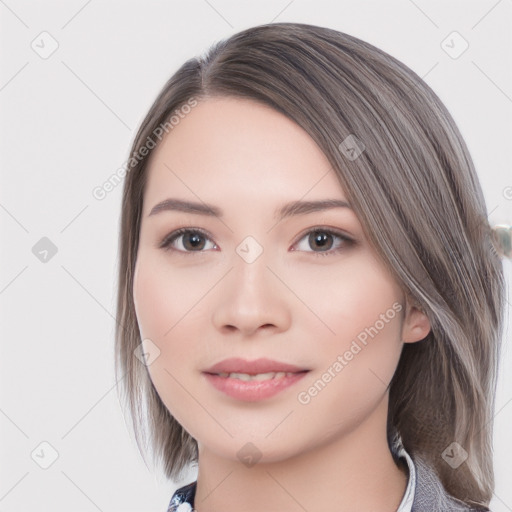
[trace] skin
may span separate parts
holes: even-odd
[[[150,339],[161,352],[147,370],[166,408],[198,442],[199,454],[195,509],[200,512],[282,510],[290,511],[396,511],[405,491],[408,473],[394,463],[386,439],[388,385],[396,369],[403,344],[421,341],[430,331],[429,319],[411,304],[367,241],[358,218],[350,208],[336,208],[294,216],[275,222],[273,212],[284,204],[295,200],[347,199],[324,154],[305,131],[282,114],[251,100],[223,97],[203,100],[168,134],[152,154],[148,169],[133,292],[141,339]],[[227,357],[251,359],[266,357],[311,370],[300,382],[270,398],[256,402],[242,402],[217,391],[200,372]],[[367,343],[307,404],[299,402],[298,393],[307,391],[350,346],[357,336],[394,306],[402,307]],[[223,210],[222,218],[170,210],[149,216],[154,205],[170,197],[212,204]],[[158,246],[167,235],[182,227],[205,230],[211,236],[201,237],[199,250],[187,242],[187,236],[178,237],[167,251]],[[350,245],[336,235],[327,235],[327,251],[307,238],[312,228],[339,230],[356,242]],[[250,234],[264,250],[256,260],[248,264],[235,249]],[[249,441],[262,457],[249,467],[236,454]]]

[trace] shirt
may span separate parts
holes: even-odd
[[[398,457],[405,459],[408,467],[408,483],[402,500],[396,512],[412,512],[412,506],[414,501],[416,486],[416,470],[412,459],[403,446],[400,438],[398,438],[396,450]]]
[[[463,502],[453,497],[447,493],[433,468],[425,461],[418,457],[413,459],[405,449],[400,436],[396,434],[391,444],[391,450],[395,458],[404,459],[408,468],[408,483],[400,504],[396,512],[490,512],[489,508],[472,508]],[[175,491],[167,508],[167,512],[194,512],[194,502],[197,480],[182,487]]]

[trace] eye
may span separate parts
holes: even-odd
[[[172,250],[180,252],[191,253],[197,252],[201,253],[207,244],[206,240],[211,241],[209,235],[204,231],[197,228],[192,229],[186,228],[182,228],[173,232],[164,238],[158,247],[168,250]],[[217,247],[212,241],[213,248],[217,248]]]
[[[349,246],[353,245],[355,241],[341,232],[324,228],[318,227],[307,232],[299,241],[299,250],[307,252],[314,252],[316,256],[326,256],[336,254],[340,252]],[[319,251],[309,251],[303,247],[306,245],[315,248],[319,248]],[[338,239],[337,243],[332,240],[334,239]]]
[[[336,254],[357,242],[341,232],[335,230],[319,227],[317,227],[304,234],[295,245],[303,252],[312,252],[319,256],[324,256]],[[159,245],[161,249],[185,253],[201,253],[208,249],[218,249],[218,247],[211,239],[209,234],[198,228],[181,228],[171,233],[163,239]],[[304,248],[304,244],[314,248],[319,248],[319,251],[313,250],[311,251]],[[209,242],[211,247],[207,247]],[[293,247],[293,251],[298,250]]]

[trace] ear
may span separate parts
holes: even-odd
[[[406,311],[404,317],[402,328],[402,341],[405,343],[412,343],[423,340],[429,333],[431,329],[431,325],[429,319],[425,313],[407,296],[406,299]]]

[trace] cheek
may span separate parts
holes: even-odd
[[[208,291],[215,283],[215,278],[210,271],[208,276],[194,268],[174,267],[158,255],[153,255],[142,251],[137,261],[133,291],[136,316],[142,339],[148,339],[156,345],[160,352],[159,357],[148,368],[154,381],[165,384],[164,388],[175,385],[168,371],[181,381],[189,379],[187,372],[197,364],[198,353],[204,356],[205,350],[199,347],[205,335],[205,327],[211,313],[207,295]]]
[[[304,382],[299,391],[297,398],[301,405],[304,423],[321,430],[325,436],[337,431],[342,424],[346,428],[355,427],[381,403],[387,392],[388,386],[395,372],[400,356],[402,345],[400,341],[401,312],[393,308],[385,309],[383,319],[378,317],[380,308],[371,311],[367,311],[333,325],[336,334],[332,336],[329,332],[317,341],[323,342],[322,355],[318,358],[314,374]]]
[[[321,322],[321,328],[327,337],[330,333],[333,341],[352,339],[378,322],[377,327],[382,327],[381,315],[386,322],[385,336],[398,335],[399,322],[390,320],[400,316],[396,309],[400,310],[401,292],[389,275],[377,263],[374,259],[362,251],[357,257],[349,258],[337,265],[319,267],[312,273],[303,273],[301,278],[294,277],[297,293],[309,310],[309,314],[305,316],[311,324]]]
[[[190,283],[186,286],[187,280],[182,272],[170,272],[168,266],[163,265],[148,255],[139,254],[134,280],[133,294],[136,314],[142,339],[149,339],[158,347],[159,355],[147,368],[150,377],[160,397],[173,416],[181,423],[187,424],[188,411],[190,407],[190,396],[186,390],[193,392],[195,383],[190,380],[195,354],[194,346],[195,340],[199,340],[201,326],[194,318],[195,312],[193,305],[198,301],[197,294],[198,290]]]
[[[172,326],[172,319],[169,315],[169,311],[173,311],[172,302],[173,292],[166,280],[159,274],[158,269],[151,265],[149,261],[142,256],[139,255],[135,272],[133,294],[136,314],[142,338],[149,338],[155,341],[161,338],[166,331]]]
[[[150,338],[162,343],[170,338],[175,329],[192,313],[191,308],[197,300],[197,285],[194,281],[197,277],[193,273],[176,271],[169,265],[165,265],[160,257],[153,257],[143,252],[138,257],[134,280],[134,286],[133,290],[135,309],[142,337]]]
[[[318,360],[317,371],[308,384],[315,385],[315,379],[321,378],[317,388],[322,389],[324,381],[329,383],[317,404],[342,401],[355,410],[378,399],[384,392],[393,375],[401,353],[401,330],[403,311],[401,290],[386,272],[373,259],[362,254],[360,258],[349,259],[334,272],[332,267],[324,272],[317,271],[314,280],[308,279],[308,283],[315,282],[314,288],[305,281],[300,285],[302,297],[307,297],[307,306],[316,313],[303,316],[302,327],[309,332],[317,331],[316,339],[322,344],[323,354]]]

